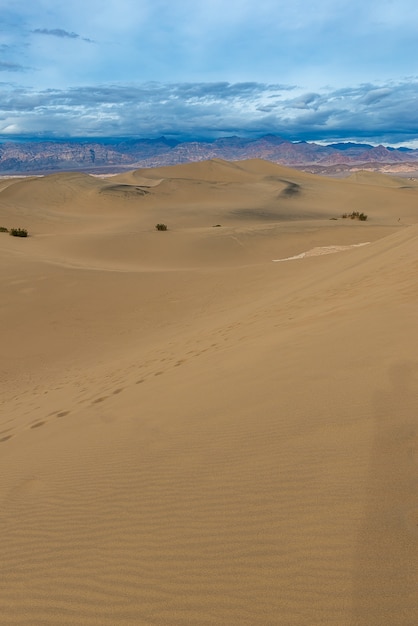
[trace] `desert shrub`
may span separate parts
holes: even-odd
[[[28,236],[28,232],[26,229],[18,228],[13,228],[11,229],[10,230],[10,235],[16,237],[26,237]]]
[[[216,224],[212,226],[215,228],[220,227],[221,227],[221,224]]]
[[[159,224],[156,224],[155,228],[160,231],[166,231],[167,229],[167,225],[162,223],[157,223]]]
[[[361,221],[366,221],[368,217],[366,214],[358,212],[359,211],[354,211],[350,213],[344,213],[342,214],[342,218],[346,218],[353,219],[351,220],[357,219]]]
[[[9,232],[7,228],[5,227],[0,227],[0,232]]]

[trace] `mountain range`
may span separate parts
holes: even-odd
[[[313,172],[334,175],[359,168],[386,171],[405,172],[418,170],[418,150],[403,147],[397,148],[349,142],[335,143],[324,145],[308,142],[293,142],[275,135],[266,135],[256,139],[251,139],[234,136],[208,141],[177,141],[162,137],[155,139],[132,139],[120,138],[96,139],[28,140],[0,142],[0,173],[4,175],[51,173],[61,171],[75,170],[96,173],[113,173],[138,168],[155,167],[200,161],[216,158],[232,161],[254,158],[261,158],[277,163]]]

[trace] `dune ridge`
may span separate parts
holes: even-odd
[[[8,625],[221,624],[378,626],[416,623],[418,513],[416,476],[418,457],[416,324],[418,248],[418,189],[379,176],[358,180],[325,179],[256,159],[235,163],[216,161],[137,171],[103,179],[77,174],[59,174],[0,185],[0,225],[27,227],[31,237],[19,240],[0,232],[2,356],[0,363],[0,495],[1,505],[0,622]],[[369,215],[365,223],[338,218],[352,209]],[[156,232],[156,222],[168,223],[167,232]],[[299,257],[298,263],[271,262]]]

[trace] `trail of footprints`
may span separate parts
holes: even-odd
[[[138,372],[142,372],[141,378],[132,379],[130,384],[141,385],[154,378],[162,376],[170,369],[179,367],[209,351],[213,351],[225,348],[233,333],[237,334],[241,332],[242,322],[234,322],[213,331],[212,335],[213,341],[210,345],[206,342],[190,339],[188,343],[196,347],[191,350],[187,351],[182,358],[178,358],[180,352],[176,349],[176,345],[173,341],[168,347],[173,346],[171,354],[161,350],[155,354],[160,354],[161,358],[155,358],[144,361],[139,367],[136,363],[121,371],[119,378],[114,371],[108,378],[109,386],[122,382],[126,383],[128,373],[132,370],[137,376]],[[86,380],[84,386],[77,394],[79,398],[78,404],[92,406],[99,405],[110,398],[123,392],[125,387],[117,387],[111,391],[106,387],[100,396],[92,398],[88,396],[90,384],[96,384],[96,379]],[[248,320],[246,324],[247,330],[261,315],[272,322],[274,327],[283,324],[283,319],[277,310],[260,310]],[[27,429],[35,430],[45,425],[52,419],[65,417],[71,413],[67,410],[58,410],[51,413],[44,419],[38,419],[28,424]],[[11,440],[17,433],[14,427],[0,430],[0,444]],[[32,388],[33,395],[40,396],[49,394],[49,390],[44,390],[38,385]],[[24,406],[27,392],[10,399],[16,399],[16,406]],[[55,391],[65,388],[68,383],[64,382],[50,391]],[[246,334],[235,337],[240,341],[246,339]],[[36,406],[32,405],[32,410],[41,410],[41,404]],[[14,421],[13,418],[4,421],[3,425]],[[280,324],[277,323],[277,318],[280,318]],[[200,350],[195,348],[201,344]]]
[[[127,369],[121,370],[118,377],[115,372],[108,376],[109,385],[102,390],[102,394],[96,397],[88,397],[89,380],[80,391],[78,404],[94,407],[123,392],[125,387],[120,386],[113,389],[108,388],[115,383],[126,382],[127,375],[131,369],[137,375],[128,386],[144,384],[154,378],[162,376],[171,369],[180,367],[188,363],[191,359],[196,358],[208,352],[221,349],[229,339],[232,331],[237,329],[241,324],[237,323],[221,328],[214,332],[212,337],[224,343],[214,342],[206,345],[201,342],[202,348],[195,348],[186,352],[182,358],[178,358],[178,352],[173,350],[168,356],[166,351],[157,352],[156,355],[160,354],[162,358],[154,358],[144,362],[140,366],[133,364]],[[36,430],[48,424],[51,420],[64,418],[70,415],[71,411],[62,409],[52,412],[45,417],[28,423],[25,429]],[[10,440],[18,434],[17,429],[10,427],[4,430],[0,430],[0,443],[4,443]],[[199,342],[189,341],[190,345],[199,346]],[[137,379],[138,371],[142,373],[141,377]],[[54,390],[63,388],[62,384]],[[90,383],[95,384],[95,378]],[[33,408],[40,409],[39,405]],[[48,394],[45,390],[42,394]]]

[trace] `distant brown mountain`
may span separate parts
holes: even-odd
[[[130,169],[170,165],[219,158],[232,161],[253,158],[262,158],[276,163],[320,173],[338,174],[342,171],[357,169],[361,164],[367,169],[381,170],[383,166],[401,166],[405,165],[405,171],[418,169],[418,150],[404,148],[396,149],[381,145],[374,147],[368,144],[358,144],[350,142],[325,145],[305,142],[292,142],[275,135],[267,135],[257,139],[248,139],[234,136],[213,141],[172,141],[165,138],[149,139],[64,140],[4,142],[0,144],[0,173],[6,175],[47,173],[57,171],[79,170],[89,172],[118,172]]]

